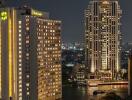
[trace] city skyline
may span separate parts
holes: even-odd
[[[128,56],[132,51],[132,44],[122,45],[122,37],[125,42],[131,40],[131,34],[125,34],[124,31],[129,32],[131,31],[131,25],[130,21],[131,17],[131,13],[124,10],[129,5],[124,3],[123,4],[124,0],[78,0],[35,0],[15,0],[11,1],[7,0],[0,0],[0,100],[75,100],[107,100],[108,97],[111,100],[125,100],[125,98],[129,98],[128,90],[131,89],[129,86],[131,76],[129,70],[131,62],[127,61],[128,60]],[[122,8],[122,7],[125,4],[126,6]],[[128,15],[130,19],[126,17]],[[126,25],[128,25],[126,29]]]
[[[36,0],[29,0],[27,1],[30,6],[36,8],[36,9],[40,9],[44,11],[50,12],[52,18],[58,19],[62,20],[63,24],[62,25],[62,37],[64,42],[74,42],[81,41],[83,40],[84,30],[84,21],[83,23],[84,15],[84,11],[87,7],[87,3],[88,4],[90,0],[76,0],[78,1],[72,0],[56,0],[58,1],[52,0],[39,0],[39,2]],[[119,4],[121,5],[121,8],[123,12],[122,16],[122,21],[121,21],[123,25],[122,24],[122,29],[121,29],[123,34],[123,38],[124,42],[132,42],[131,39],[131,30],[132,32],[131,25],[132,27],[131,19],[132,15],[131,12],[132,6],[132,2],[124,0],[119,0]],[[11,1],[6,1],[7,3],[8,4],[12,6],[21,5],[23,1],[24,0],[9,0]],[[74,40],[73,38],[74,36]]]

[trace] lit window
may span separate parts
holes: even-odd
[[[19,100],[22,100],[22,97],[19,97]]]
[[[26,83],[26,86],[29,86],[29,83]]]
[[[20,29],[19,32],[22,32]]]
[[[29,43],[29,40],[26,40],[26,43]]]
[[[20,58],[23,56],[19,55],[19,59]]]
[[[20,43],[19,41],[19,45],[23,45]]]
[[[19,76],[19,79],[22,79],[22,76]]]
[[[21,41],[21,38],[19,38],[19,41]]]
[[[29,92],[27,92],[27,95],[29,95]]]
[[[19,71],[23,70],[21,69],[23,68],[19,68]],[[22,64],[19,64],[20,67]]]
[[[19,21],[19,24],[23,23],[21,22],[23,21]]]
[[[22,72],[19,72],[19,75],[22,75]]]
[[[29,27],[26,27],[26,30],[29,30]]]
[[[20,51],[19,49],[19,53],[22,53],[21,49]]]
[[[19,49],[22,49],[22,47],[19,47]]]
[[[19,62],[22,62],[21,58],[20,60],[19,58]]]
[[[19,28],[21,28],[21,25],[19,25]]]
[[[19,34],[19,37],[21,37],[21,34]]]
[[[19,89],[19,92],[22,92],[22,89]]]
[[[29,75],[26,75],[27,78],[29,78]]]

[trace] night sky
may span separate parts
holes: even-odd
[[[90,0],[7,0],[7,3],[5,4],[12,6],[16,6],[24,4],[23,1],[26,1],[30,6],[39,10],[45,11],[50,13],[50,18],[60,20],[62,21],[62,38],[63,42],[81,42],[83,41],[84,33],[84,11],[87,7],[87,4],[88,6]],[[132,42],[132,0],[119,0],[120,6],[121,4],[121,9],[123,10],[122,21],[122,29],[121,31],[123,35],[123,38],[124,42]]]

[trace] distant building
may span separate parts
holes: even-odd
[[[26,7],[20,8],[0,8],[0,99],[3,100],[57,100],[62,97],[61,78],[61,33],[60,35],[61,29],[61,22],[56,20],[52,20],[48,18],[48,13],[43,12],[24,6]]]
[[[94,73],[92,73],[88,75],[88,79],[98,79],[104,81],[112,80],[112,73],[109,69],[109,72],[108,70],[104,71],[105,70],[101,70],[99,71],[98,71]]]
[[[73,69],[73,75],[78,85],[85,85],[86,83],[86,74],[85,65],[83,64],[76,64],[74,68]]]
[[[131,97],[132,95],[132,54],[130,57],[129,55],[128,64],[128,93]]]
[[[121,57],[121,67],[127,69],[128,65],[128,59],[130,54],[132,54],[132,43],[130,42],[126,43],[124,43],[122,44]]]
[[[120,26],[121,26],[120,20],[121,16],[121,11],[119,3],[118,5],[118,0],[91,0],[89,4],[87,9],[85,11],[85,49],[86,55],[85,53],[86,66],[88,69],[90,73],[95,73],[96,71],[105,70],[103,71],[107,70],[112,72],[112,78],[115,78],[117,72],[118,73],[120,69],[120,62],[121,38]]]
[[[76,74],[76,81],[78,85],[86,85],[86,73],[84,69],[79,69],[79,70]]]
[[[85,44],[76,42],[74,43],[62,43],[62,50],[77,50],[81,51],[84,50],[84,45]]]

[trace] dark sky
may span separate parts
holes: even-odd
[[[39,10],[45,11],[50,13],[50,18],[54,19],[58,19],[62,21],[62,40],[65,42],[78,42],[83,40],[84,32],[84,23],[83,25],[84,17],[84,11],[87,7],[87,4],[88,6],[90,0],[7,0],[7,4],[13,6],[20,5],[24,4],[21,2],[25,1],[29,3],[27,4]],[[124,42],[132,42],[132,0],[119,0],[120,6],[121,4],[121,9],[123,10],[122,21],[122,29],[121,31],[123,35],[123,38]]]

